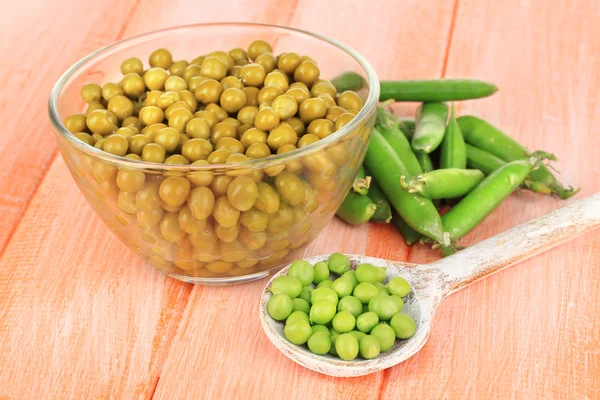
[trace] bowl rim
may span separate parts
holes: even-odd
[[[118,166],[153,171],[169,171],[182,172],[249,168],[253,169],[264,168],[272,164],[279,164],[320,150],[334,144],[354,131],[372,117],[376,110],[379,99],[380,87],[377,75],[371,64],[359,53],[350,47],[332,38],[302,29],[292,27],[273,24],[238,22],[215,22],[183,25],[147,32],[114,42],[98,49],[82,58],[66,70],[60,77],[52,88],[48,104],[48,111],[50,120],[56,132],[73,146],[84,153]],[[129,159],[108,153],[89,145],[78,139],[65,127],[58,113],[58,99],[66,82],[86,63],[104,52],[114,48],[140,39],[198,27],[225,27],[228,26],[266,28],[272,28],[285,30],[309,36],[337,47],[352,57],[361,67],[366,75],[369,88],[367,98],[361,110],[349,123],[329,136],[307,146],[289,152],[260,159],[249,160],[231,164],[179,165],[173,164],[153,163],[145,161]]]

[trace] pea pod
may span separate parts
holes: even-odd
[[[448,117],[448,108],[446,104],[442,103],[423,103],[417,112],[416,127],[411,143],[412,147],[415,152],[430,153],[438,147],[442,141],[444,136],[447,117]]]
[[[526,178],[532,170],[537,159],[533,156],[532,159],[517,160],[504,165],[489,175],[482,181],[456,205],[452,208],[443,216],[442,220],[444,228],[449,234],[453,243],[464,236],[473,229],[506,199]]]
[[[330,80],[330,81],[336,89],[338,93],[341,93],[348,90],[353,91],[357,91],[364,87],[366,83],[365,79],[358,73],[349,71],[341,74],[337,76]]]
[[[376,206],[368,196],[364,196],[355,192],[350,190],[337,211],[336,215],[347,223],[354,225],[359,225],[368,222],[371,218],[376,210]]]
[[[473,116],[461,116],[457,121],[464,136],[466,142],[492,154],[507,162],[527,158],[529,154],[528,150],[513,139],[497,128],[483,120]],[[575,189],[571,187],[565,188],[552,173],[548,167],[543,165],[531,173],[526,184],[530,188],[535,191],[542,192],[549,190],[553,193],[558,195],[562,199],[568,198],[578,193],[580,189]]]
[[[417,232],[408,225],[397,213],[393,213],[392,222],[396,227],[403,237],[407,245],[410,246],[417,242],[421,239],[422,235]]]
[[[404,135],[400,131],[400,130],[394,127],[386,128],[380,126],[379,131],[384,138],[391,146],[403,165],[403,168],[406,169],[411,176],[417,175],[423,172],[420,164],[417,158],[413,152],[410,144]]]
[[[434,168],[433,163],[429,154],[425,153],[417,153],[415,155],[420,165],[423,172],[429,172],[434,170]]]
[[[492,154],[467,143],[465,144],[467,159],[467,163],[468,167],[481,170],[484,174],[488,175],[505,164],[505,162],[501,159]]]
[[[412,193],[417,193],[429,199],[446,199],[462,197],[466,195],[482,181],[485,177],[484,173],[476,169],[465,169],[450,168],[432,171],[409,179],[402,177],[400,183],[402,188]]]
[[[444,169],[447,168],[452,168],[465,169],[467,162],[466,150],[463,136],[455,118],[455,111],[453,105],[450,117],[441,146],[440,163],[440,168]]]
[[[353,182],[352,189],[356,192],[362,195],[367,195],[369,190],[371,180],[371,176],[366,176],[364,168],[361,166]]]
[[[451,79],[444,79],[440,80],[418,80],[384,81],[380,81],[380,101],[391,99],[399,101],[434,102],[466,100],[486,97],[495,93],[498,89],[496,85],[488,82],[477,80]]]
[[[381,221],[387,223],[392,219],[391,206],[388,200],[382,190],[376,182],[377,181],[372,180],[369,190],[368,196],[373,202],[376,206],[375,212],[371,218],[371,221]]]
[[[444,233],[439,215],[436,208],[430,200],[418,195],[409,193],[400,187],[399,180],[402,175],[413,176],[394,149],[386,140],[379,130],[384,128],[378,127],[373,130],[369,144],[366,151],[365,164],[374,178],[378,182],[394,208],[407,223],[418,232],[440,243],[444,243]],[[405,140],[405,136],[398,132],[397,136]]]

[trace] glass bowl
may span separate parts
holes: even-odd
[[[228,284],[245,282],[265,277],[302,255],[304,248],[314,239],[333,216],[351,185],[364,156],[375,118],[379,94],[379,82],[371,65],[358,53],[335,40],[297,29],[272,25],[233,23],[216,23],[185,26],[148,33],[112,44],[85,57],[66,71],[53,88],[49,102],[49,115],[55,130],[60,151],[76,183],[94,210],[121,241],[151,264],[168,275],[187,282],[206,284]],[[274,54],[291,51],[309,55],[318,62],[322,78],[330,79],[343,72],[352,71],[362,74],[367,84],[359,93],[363,100],[363,107],[350,123],[328,136],[308,146],[279,155],[233,164],[191,165],[165,165],[127,159],[107,153],[82,142],[67,130],[62,122],[69,115],[83,112],[86,105],[80,96],[81,87],[88,83],[120,82],[120,63],[132,55],[146,61],[153,50],[164,47],[172,52],[175,60],[182,59],[190,60],[209,51],[245,47],[252,41],[261,38],[272,44]],[[196,188],[204,187],[212,191],[217,202],[224,196],[223,205],[227,209],[227,185],[238,176],[248,176],[273,197],[279,197],[279,206],[273,204],[269,214],[251,211],[232,226],[221,227],[211,215],[207,219],[190,221],[188,205]],[[191,193],[184,203],[176,206],[164,203],[158,193],[160,184],[167,179],[188,179]],[[121,184],[126,177],[143,182],[130,192]],[[254,218],[263,222],[253,226]]]

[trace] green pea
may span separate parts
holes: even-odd
[[[328,280],[329,276],[329,268],[326,262],[320,261],[315,264],[313,268],[314,273],[313,282],[315,284],[319,284],[320,282]]]
[[[394,331],[397,338],[402,339],[406,339],[412,336],[416,329],[416,324],[414,320],[408,315],[404,313],[396,313],[392,318],[390,322],[390,326]]]
[[[292,323],[286,324],[284,331],[286,338],[292,343],[297,345],[301,345],[307,342],[312,334],[312,330],[310,325],[307,321],[299,320]]]
[[[308,315],[302,311],[294,311],[287,317],[286,321],[286,325],[287,324],[293,323],[299,320],[302,320],[310,323]]]
[[[333,281],[331,288],[333,290],[336,292],[339,298],[344,298],[342,297],[348,296],[352,294],[354,288],[351,281],[349,279],[345,279],[341,277]]]
[[[395,333],[393,329],[389,325],[385,324],[379,324],[371,331],[370,335],[375,337],[379,340],[380,344],[380,351],[386,351],[390,349],[393,345],[395,341]]]
[[[339,300],[337,308],[338,312],[343,311],[347,311],[350,313],[356,318],[363,312],[363,307],[361,302],[356,297],[352,296],[346,296]]]
[[[367,335],[363,332],[355,330],[354,330],[350,332],[349,333],[356,338],[359,343],[362,338],[363,337]]]
[[[381,267],[377,267],[370,264],[360,264],[356,269],[356,277],[359,282],[366,282],[370,283],[379,282],[385,282],[385,268]]]
[[[390,293],[386,286],[384,285],[380,282],[374,282],[373,284],[378,290],[380,295],[390,295]]]
[[[360,282],[354,289],[353,293],[354,297],[358,298],[363,304],[368,304],[371,298],[379,293],[376,287],[372,283],[364,282]]]
[[[328,262],[328,266],[331,272],[341,275],[350,269],[350,261],[348,257],[340,253],[334,253],[329,256]]]
[[[282,293],[273,295],[270,299],[267,306],[267,310],[270,316],[274,319],[279,321],[284,320],[292,313],[293,308],[293,304],[291,299],[285,294]]]
[[[309,303],[304,300],[300,298],[294,298],[293,300],[292,298],[293,307],[293,311],[301,311],[307,314],[308,314],[310,310],[310,307]]]
[[[291,265],[288,274],[290,276],[296,278],[301,282],[302,286],[306,286],[310,285],[313,281],[314,277],[314,273],[313,268],[310,263],[304,260],[295,260]]]
[[[387,321],[391,319],[393,315],[399,312],[398,305],[396,301],[388,296],[378,294],[378,295],[372,297],[369,302],[369,311],[375,312],[378,316],[380,320]]]
[[[320,325],[316,324],[318,325],[313,325],[312,328],[313,334],[317,332],[325,332],[329,336],[331,335],[330,330],[324,325]]]
[[[332,321],[332,325],[335,330],[342,333],[346,333],[351,331],[354,329],[356,321],[355,317],[347,311],[340,311],[333,317]]]
[[[311,287],[307,286],[305,287],[303,287],[301,292],[299,296],[298,297],[303,300],[305,300],[310,306],[311,302],[311,298],[312,292],[314,289]]]
[[[302,290],[302,286],[301,282],[297,279],[293,277],[287,276],[281,276],[273,280],[270,290],[273,294],[277,294],[282,293],[287,294],[291,298],[296,298],[300,294]]]
[[[402,277],[394,277],[388,282],[387,287],[390,293],[394,295],[399,295],[397,296],[403,297],[409,294],[411,290],[410,284]]]
[[[319,301],[326,300],[335,303],[337,306],[338,299],[338,295],[333,289],[329,288],[317,288],[312,292],[311,297],[311,303],[314,304]]]
[[[350,270],[346,272],[340,277],[342,278],[350,280],[352,283],[353,287],[356,287],[358,284],[359,283],[357,279],[356,278],[356,271],[354,270]]]
[[[310,321],[315,324],[319,324],[324,325],[328,323],[332,320],[336,313],[336,303],[330,301],[324,300],[313,302],[310,311]]]
[[[315,354],[320,354],[318,355],[326,354],[330,351],[331,347],[331,342],[329,334],[324,332],[316,332],[309,338],[308,342],[308,346],[311,351]]]
[[[404,301],[399,296],[395,295],[390,295],[392,296],[389,296],[396,304],[398,308],[398,312],[402,311],[402,310],[404,306]]]
[[[378,338],[371,335],[366,335],[360,339],[359,344],[359,348],[361,356],[366,359],[372,359],[377,357],[380,353],[381,349],[381,345]]]
[[[328,280],[323,280],[325,281],[322,281],[317,284],[317,288],[331,288],[332,284],[332,281]]]
[[[334,333],[332,330],[330,338],[332,346],[329,353],[333,355],[338,355],[336,350],[335,345],[337,339],[340,335],[339,331]]]
[[[356,325],[357,329],[363,332],[371,332],[375,326],[379,323],[379,319],[378,315],[374,312],[367,312],[362,314],[357,318]]]
[[[346,361],[354,360],[357,356],[359,351],[359,343],[355,337],[348,333],[344,333],[339,335],[335,341],[335,345],[336,351],[340,358]]]

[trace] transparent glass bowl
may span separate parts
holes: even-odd
[[[314,239],[333,216],[350,187],[364,156],[374,122],[379,93],[379,82],[371,65],[355,51],[334,40],[293,28],[258,24],[219,23],[185,26],[153,32],[115,43],[92,53],[75,64],[60,78],[52,90],[49,105],[50,118],[55,129],[60,151],[79,188],[98,215],[127,246],[169,276],[188,282],[207,284],[228,284],[245,282],[264,277],[302,255],[304,248]],[[246,48],[251,41],[259,38],[271,43],[275,54],[291,51],[309,55],[319,63],[321,78],[330,79],[343,72],[354,71],[365,77],[367,84],[360,92],[364,106],[351,122],[335,133],[309,146],[283,154],[236,164],[190,165],[164,165],[126,159],[106,153],[80,141],[67,130],[62,122],[66,116],[84,111],[85,105],[80,96],[81,87],[88,83],[119,82],[121,78],[120,65],[125,58],[136,56],[145,61],[153,50],[164,47],[172,52],[175,60],[191,59],[214,50],[227,50],[236,47]],[[267,229],[260,231],[251,231],[239,222],[231,229],[225,243],[215,232],[216,222],[211,216],[192,233],[186,232],[182,235],[177,225],[182,207],[172,207],[163,203],[158,195],[158,189],[162,181],[170,177],[183,177],[191,182],[191,188],[207,184],[216,198],[221,197],[229,181],[240,174],[265,183],[278,191],[277,181],[290,182],[296,196],[287,196],[289,203],[282,200],[276,212],[268,215]],[[137,192],[125,192],[119,189],[118,174],[136,174],[145,182]],[[173,223],[178,234],[172,234]]]

